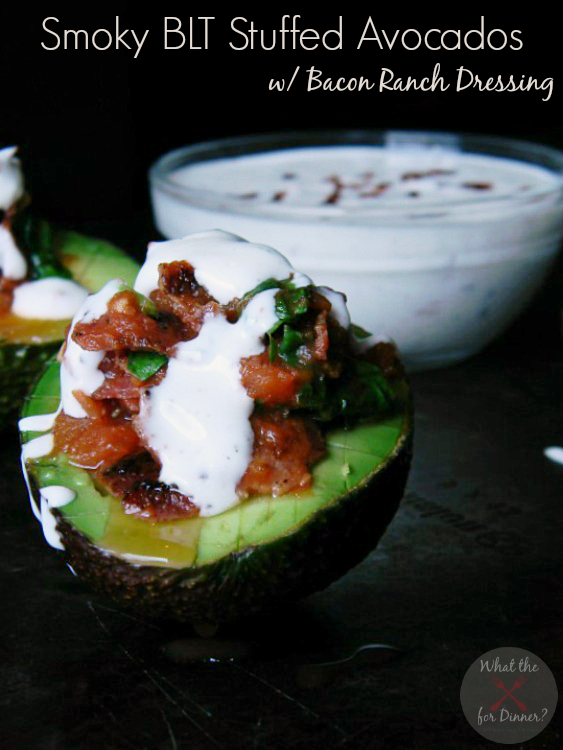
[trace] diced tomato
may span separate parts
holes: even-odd
[[[270,363],[268,352],[241,360],[241,380],[250,397],[268,406],[281,405],[288,405],[293,403],[299,391],[311,378],[311,371],[291,367],[278,361]]]
[[[72,462],[83,467],[93,469],[102,469],[110,467],[125,456],[139,451],[140,447],[139,437],[129,422],[107,418],[93,418],[89,417],[76,419],[61,413],[56,419],[54,429],[54,443],[55,453],[63,452],[67,454]]]

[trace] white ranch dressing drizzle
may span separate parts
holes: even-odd
[[[270,278],[282,280],[289,277],[293,270],[292,266],[282,254],[267,246],[248,242],[236,235],[219,230],[195,233],[181,239],[149,243],[146,260],[139,272],[134,286],[135,290],[147,296],[158,287],[159,274],[158,270],[159,264],[177,261],[187,261],[193,266],[196,280],[221,304],[226,304],[235,298],[240,298],[264,281]]]
[[[53,435],[50,433],[46,433],[27,442],[22,446],[21,455],[21,464],[24,477],[32,510],[36,518],[42,523],[42,513],[35,501],[30,482],[26,464],[27,461],[47,455],[52,452],[54,445]],[[47,415],[50,417],[54,415]]]
[[[11,309],[14,314],[22,318],[48,320],[62,320],[72,318],[88,296],[88,291],[79,284],[72,280],[58,277],[49,277],[21,284],[14,289]]]
[[[346,330],[349,329],[351,322],[350,316],[346,304],[346,297],[343,293],[337,292],[327,287],[317,287],[317,291],[327,299],[331,305],[330,316]]]
[[[238,503],[236,488],[250,462],[253,445],[253,433],[249,420],[254,404],[241,382],[240,359],[264,351],[263,335],[278,321],[275,312],[275,288],[253,296],[236,324],[230,324],[223,315],[207,316],[196,339],[178,344],[174,358],[170,359],[166,375],[160,384],[146,391],[142,398],[138,424],[147,443],[160,459],[162,467],[159,479],[190,497],[199,508],[201,516],[216,515]]]
[[[27,271],[27,264],[25,259],[18,247],[11,232],[4,225],[0,224],[0,269],[4,277],[15,280],[19,280],[25,278]]]
[[[68,334],[60,372],[61,382],[61,402],[63,411],[69,416],[82,419],[88,415],[74,396],[73,392],[78,390],[89,396],[93,394],[104,382],[104,375],[98,368],[105,355],[105,351],[86,351],[72,340],[72,334],[76,325],[81,322],[86,323],[99,319],[107,310],[107,306],[112,297],[122,289],[124,284],[120,279],[112,279],[100,291],[87,297],[74,316]]]
[[[48,544],[56,549],[63,550],[64,548],[60,535],[56,528],[57,520],[52,511],[54,508],[58,508],[68,504],[76,497],[76,493],[67,487],[51,485],[40,489],[40,508],[42,529],[46,540]]]
[[[61,410],[61,404],[55,412],[48,414],[30,416],[20,419],[18,424],[19,430],[23,432],[28,431],[34,431],[43,432],[51,430],[57,417]]]
[[[53,485],[39,489],[40,502],[38,507],[32,491],[26,464],[28,460],[39,458],[50,454],[54,447],[54,439],[51,431],[29,441],[22,446],[21,457],[21,464],[31,506],[34,515],[41,524],[46,541],[54,548],[62,550],[64,547],[56,527],[57,521],[52,512],[52,508],[58,508],[68,504],[76,497],[76,493],[68,487]],[[19,421],[19,428],[23,431],[38,431],[51,430],[61,409],[60,405],[56,412],[44,415],[37,415],[24,418]]]
[[[8,210],[24,193],[24,184],[20,161],[15,155],[17,150],[17,146],[11,146],[0,149],[0,210]]]

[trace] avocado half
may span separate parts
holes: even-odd
[[[44,368],[45,364],[59,348],[64,338],[69,320],[40,320],[24,319],[10,314],[0,318],[0,427],[4,428],[14,421],[21,408],[26,391]],[[55,235],[56,253],[62,265],[70,271],[73,279],[91,292],[97,291],[110,279],[118,277],[132,284],[138,271],[138,265],[122,251],[110,243],[73,232],[58,230]]]
[[[64,485],[77,493],[74,501],[54,512],[65,555],[73,570],[96,590],[146,616],[186,621],[219,623],[252,613],[272,604],[302,597],[327,586],[363,559],[374,548],[397,509],[402,496],[410,464],[412,443],[412,413],[410,392],[405,379],[395,381],[398,406],[396,414],[378,422],[328,433],[326,457],[313,468],[314,483],[310,491],[276,497],[255,497],[217,516],[156,523],[126,515],[119,500],[99,490],[86,471],[70,464],[65,455],[48,456],[27,463],[32,492],[38,499],[39,489],[51,485]],[[26,401],[23,417],[54,412],[59,404],[59,363],[52,361]],[[23,433],[23,443],[40,433]]]

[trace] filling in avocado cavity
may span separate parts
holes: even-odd
[[[324,501],[327,470],[342,473],[336,493],[367,474],[391,451],[402,430],[401,419],[393,416],[395,393],[391,382],[398,374],[396,361],[366,334],[351,326],[343,295],[328,289],[314,287],[310,279],[299,273],[276,251],[219,230],[151,245],[133,288],[115,279],[84,301],[74,315],[60,364],[60,400],[50,412],[25,416],[19,426],[31,439],[23,445],[22,460],[40,486],[40,506],[34,508],[50,544],[62,548],[52,511],[57,508],[91,539],[102,542],[129,560],[175,561],[178,566],[211,554],[200,546],[201,521],[217,517],[218,523],[237,526],[227,552],[240,547],[242,515],[229,516],[228,509],[246,508],[245,517],[260,512],[284,516],[280,528],[297,523]],[[88,516],[96,505],[103,528],[97,529],[73,507],[89,495]],[[354,442],[359,434],[372,436],[372,445]],[[133,542],[138,533],[145,539],[140,547]]]

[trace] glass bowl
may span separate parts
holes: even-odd
[[[234,232],[249,240],[273,246],[316,283],[346,292],[353,321],[373,333],[395,339],[410,370],[448,365],[476,353],[501,332],[527,304],[555,260],[563,230],[563,153],[545,146],[508,139],[449,133],[351,131],[293,132],[233,138],[188,146],[163,155],[150,169],[150,183],[155,222],[162,235],[169,238],[215,228]]]

